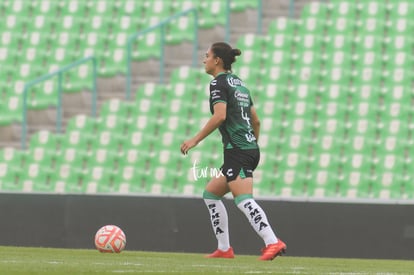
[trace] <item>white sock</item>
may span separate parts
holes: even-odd
[[[270,224],[267,219],[265,212],[263,210],[256,202],[253,198],[249,198],[244,200],[237,204],[237,206],[246,216],[249,219],[250,223],[256,232],[263,240],[266,246],[270,244],[278,243],[278,240]]]
[[[218,249],[223,251],[227,251],[230,247],[229,238],[228,221],[228,217],[226,209],[222,201],[221,200],[207,199],[205,197],[204,201],[209,211],[212,227],[218,242]]]

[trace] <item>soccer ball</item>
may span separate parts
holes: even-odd
[[[115,253],[119,253],[125,248],[126,244],[126,237],[122,229],[115,225],[105,225],[96,232],[94,242],[95,242],[95,246],[100,252]]]

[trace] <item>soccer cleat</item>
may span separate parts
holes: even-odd
[[[287,247],[285,243],[279,239],[280,240],[276,243],[267,245],[266,247],[262,249],[262,255],[259,259],[264,261],[268,260],[272,260],[276,257],[285,253]]]
[[[212,253],[211,254],[204,256],[207,258],[234,258],[234,254],[233,249],[231,246],[227,251],[223,251],[218,249]]]

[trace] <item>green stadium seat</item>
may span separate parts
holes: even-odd
[[[337,1],[339,2],[328,3],[327,6],[328,12],[331,18],[335,18],[339,16],[343,17],[342,16],[351,18],[355,18],[357,14],[357,10],[358,6],[352,1]]]
[[[136,107],[134,103],[128,102],[118,99],[114,98],[104,102],[101,106],[100,113],[100,117],[105,117],[109,115],[115,115],[120,119],[126,120],[129,119],[133,119],[133,115],[135,112]]]
[[[33,109],[45,109],[51,107],[57,106],[57,80],[52,78],[51,80],[48,80],[31,87],[28,91],[28,108]]]
[[[87,152],[89,151],[95,138],[94,136],[88,133],[81,130],[71,130],[66,132],[64,136],[62,136],[61,141],[61,147],[62,149],[67,148],[78,148]]]
[[[269,35],[266,39],[265,51],[266,53],[270,53],[276,50],[278,50],[282,51],[285,55],[289,56],[292,50],[294,40],[294,36],[291,34],[280,33],[280,34]]]
[[[277,174],[273,169],[275,165],[271,165],[269,161],[269,165],[261,165],[259,169],[257,171],[260,176],[260,180],[256,183],[258,187],[259,190],[257,191],[259,196],[274,196],[281,197],[282,191],[283,186],[284,186],[277,176],[276,178],[275,175],[278,175]]]
[[[24,17],[28,17],[30,14],[31,7],[31,3],[30,3],[23,1],[15,1],[11,2],[5,1],[4,5],[5,11],[8,14],[12,14]]]
[[[170,77],[170,82],[171,84],[175,84],[176,83],[181,84],[187,81],[188,80],[192,79],[193,81],[198,79],[198,72],[190,67],[191,66],[181,66],[173,70],[172,71]],[[155,84],[151,84],[154,86],[155,86]]]
[[[262,71],[259,69],[254,68],[256,67],[245,66],[241,66],[236,70],[238,71],[238,75],[243,82],[249,87],[255,86],[259,84],[261,80]]]
[[[383,79],[387,86],[397,85],[408,86],[409,86],[413,78],[414,74],[409,68],[413,66],[406,66],[406,68],[402,67],[395,66],[385,70],[383,74]]]
[[[24,33],[24,29],[25,29],[27,25],[26,21],[28,20],[24,17],[20,17],[19,15],[13,14],[7,14],[6,17],[2,27],[3,30],[9,31],[15,33]]]
[[[145,134],[150,136],[155,135],[158,127],[160,123],[164,122],[160,119],[155,118],[151,116],[143,114],[139,114],[137,113],[138,114],[131,116],[133,117],[125,121],[126,125],[126,131],[130,134],[134,135],[135,134],[141,135],[142,134],[138,132],[146,133]]]
[[[88,9],[87,5],[87,1],[75,0],[73,1],[61,1],[60,6],[58,9],[59,10],[59,14],[60,16],[64,16],[68,15],[73,16],[80,18],[86,18]]]
[[[61,68],[62,67],[75,61],[74,57],[72,54],[71,50],[67,48],[70,45],[62,45],[64,46],[55,45],[54,50],[51,51],[51,55],[47,58],[48,62],[54,64],[59,64]]]
[[[54,30],[58,27],[60,22],[53,16],[51,15],[42,14],[38,14],[34,16],[33,22],[30,23],[32,24],[27,24],[27,30],[29,33],[32,32],[36,32],[53,33]]]
[[[316,108],[316,116],[315,127],[317,131],[318,135],[336,135],[340,138],[344,137],[344,132],[346,128],[346,116],[347,114],[344,105],[340,104],[336,102],[325,102],[322,104],[318,104]]]
[[[402,142],[397,142],[397,138],[395,137],[388,137],[382,140],[379,143],[375,150],[375,156],[374,160],[375,162],[374,169],[377,180],[377,185],[374,185],[373,192],[373,196],[384,199],[392,199],[401,198],[402,184],[400,177],[403,173],[405,164],[404,156],[405,146]]]
[[[313,36],[323,36],[327,25],[326,22],[326,18],[315,17],[311,16],[312,17],[304,17],[298,20],[297,25],[297,34],[295,35],[302,36],[310,35]]]
[[[64,2],[62,1],[33,1],[31,4],[31,15],[49,16],[47,17],[52,18],[56,17],[64,4]]]
[[[121,185],[117,177],[117,172],[112,170],[108,170],[107,167],[97,166],[93,166],[88,174],[85,178],[85,180],[90,188],[91,191],[98,193],[108,193],[115,194],[120,192]],[[95,186],[94,191],[92,188],[92,186]]]
[[[114,147],[96,146],[91,151],[86,157],[86,162],[91,166],[99,166],[104,167],[109,170],[111,171],[116,170],[118,169],[119,161],[119,157],[123,154],[119,152],[115,146]]]
[[[353,46],[355,42],[355,38],[352,36],[341,34],[331,34],[333,35],[328,35],[324,37],[322,42],[325,49],[325,53],[329,55],[333,55],[337,51],[345,53],[349,56],[352,52]]]
[[[130,15],[134,16],[138,15],[140,16],[142,14],[145,3],[145,2],[130,0],[121,0],[123,1],[118,1],[118,3],[114,3],[115,6],[119,15],[126,15],[130,16]]]
[[[55,166],[57,157],[60,153],[61,152],[54,148],[47,148],[39,146],[40,147],[31,147],[29,152],[28,152],[25,160],[26,164],[30,164],[35,163],[48,168],[51,169]]]
[[[357,35],[376,35],[380,36],[384,35],[385,27],[386,10],[385,5],[380,3],[374,2],[368,2],[364,3],[360,3],[356,6],[359,11],[359,19],[356,24],[357,26]]]
[[[141,85],[140,85],[136,92],[136,100],[138,103],[140,98],[149,99],[154,97],[161,98],[163,97],[165,92],[166,92],[166,86],[164,85],[151,82],[147,82]]]
[[[300,157],[300,153],[296,152],[286,153],[288,152],[283,152],[280,161],[276,162],[277,169],[278,169],[276,173],[273,173],[273,177],[275,181],[272,187],[275,189],[274,193],[283,197],[305,197],[306,195],[305,185],[306,175],[306,163],[303,158]],[[268,184],[273,182],[274,181],[268,180]],[[265,181],[267,178],[265,176]]]
[[[326,22],[326,32],[328,35],[341,34],[346,36],[350,36],[354,35],[355,29],[356,27],[355,18],[344,16],[332,17],[332,15],[331,14],[331,19]]]
[[[283,143],[281,143],[277,150],[275,163],[277,167],[277,171],[274,175],[276,182],[281,185],[280,192],[282,196],[292,197],[302,197],[306,195],[305,183],[308,179],[307,167],[309,163],[308,147],[309,143],[304,137],[303,139],[298,135],[292,135]]]
[[[395,15],[399,17],[409,17],[410,15],[410,11],[413,11],[414,9],[414,4],[409,1],[400,1],[396,2],[390,3],[388,5],[388,9],[390,13]]]
[[[328,7],[325,3],[317,2],[312,2],[304,5],[300,16],[302,18],[317,18],[322,20],[326,18],[328,15]]]
[[[370,35],[374,35],[379,36],[384,35],[385,27],[385,20],[384,22],[385,14],[382,15],[384,18],[378,18],[381,15],[377,15],[377,17],[364,17],[356,22],[357,28],[357,35],[363,35],[361,36]]]
[[[268,30],[268,34],[271,36],[283,33],[284,34],[289,34],[291,35],[295,33],[297,24],[297,21],[286,17],[281,17],[271,21],[269,24]]]
[[[100,33],[99,31],[92,30],[87,32],[83,35],[84,39],[80,41],[79,48],[80,48],[80,52],[84,52],[89,48],[97,48],[92,51],[96,54],[97,56],[99,52],[102,56],[102,52],[106,52],[103,50],[106,49],[106,42],[108,42],[104,39],[107,37],[107,34]]]
[[[394,119],[403,117],[407,117],[408,119],[408,112],[411,111],[407,109],[406,105],[401,102],[384,102],[380,107],[380,114],[379,112],[380,117],[386,120],[387,119]]]
[[[150,157],[147,152],[142,151],[134,149],[127,150],[126,158],[120,158],[120,167],[119,171],[116,176],[117,180],[120,184],[120,188],[124,188],[127,189],[128,193],[150,193],[154,180],[152,172],[150,169]]]
[[[261,73],[262,78],[261,79],[262,83],[274,83],[284,88],[285,90],[288,85],[290,78],[294,75],[295,71],[293,70],[289,70],[288,68],[277,66],[279,65],[268,65],[270,66],[264,68],[262,74]]]
[[[78,147],[65,147],[56,155],[55,160],[56,167],[59,167],[63,165],[70,165],[70,166],[81,170],[86,168],[87,164],[87,160],[88,154],[87,152],[77,148]]]
[[[56,191],[60,193],[65,193],[69,194],[74,193],[87,193],[88,189],[88,185],[85,181],[87,174],[86,172],[78,168],[66,163],[62,163],[56,167],[55,171],[56,171],[53,175],[52,179],[56,184]]]
[[[68,31],[79,32],[81,35],[83,28],[88,25],[86,25],[86,23],[84,27],[85,20],[83,18],[85,17],[79,17],[74,15],[68,14],[64,15],[62,15],[61,19],[56,21],[53,28],[54,32],[52,33],[59,33],[63,31]]]
[[[29,47],[30,49],[30,46],[35,47],[48,47],[48,46],[51,41],[51,35],[46,33],[35,31],[28,33],[29,38],[28,38],[26,47]],[[39,48],[44,51],[44,48]],[[43,52],[39,52],[40,55]]]
[[[250,8],[255,9],[258,7],[258,1],[240,0],[236,2],[235,1],[231,2],[230,3],[230,8],[232,12],[242,12]]]
[[[258,35],[253,33],[249,33],[242,36],[237,39],[235,47],[241,49],[243,49],[243,55],[246,50],[252,50],[255,52],[261,52],[266,49],[265,48],[267,43],[270,38],[270,36],[268,36]]]
[[[9,96],[3,104],[3,108],[4,112],[2,112],[2,114],[1,121],[6,122],[6,121],[13,122],[18,122],[22,121],[22,100],[20,100],[20,97],[16,96],[12,95],[14,96]]]
[[[144,35],[142,35],[138,37],[136,42],[132,44],[132,59],[136,61],[147,60],[151,58],[159,58],[160,56],[160,51],[159,47],[161,42],[161,38],[159,34],[159,32],[152,32]]]
[[[321,83],[332,86],[333,85],[338,85],[342,87],[349,87],[351,79],[351,67],[338,66],[334,66],[325,69],[321,71],[320,76]]]
[[[24,187],[27,191],[40,192],[54,192],[56,187],[55,183],[52,179],[52,174],[55,172],[48,166],[44,166],[38,163],[29,163],[25,169],[22,174],[22,179]]]
[[[281,49],[275,49],[268,53],[264,54],[261,56],[264,60],[262,61],[265,70],[268,70],[272,68],[279,68],[287,73],[287,69],[285,68],[289,68],[293,59],[285,50]],[[272,83],[267,81],[266,83]]]
[[[88,9],[91,14],[98,15],[111,18],[114,17],[116,9],[115,10],[115,6],[116,2],[110,1],[93,0],[88,2]]]
[[[16,164],[18,166],[23,166],[25,162],[25,158],[26,154],[25,151],[22,151],[17,149],[13,147],[6,147],[0,150],[0,161],[12,163]]]
[[[410,48],[412,47],[413,41],[410,37],[403,34],[391,33],[391,34],[384,38],[385,49],[387,54],[392,56],[396,55],[397,52],[401,51],[405,52],[409,52]]]
[[[82,114],[83,115],[77,115],[69,119],[67,124],[66,127],[66,132],[69,133],[73,132],[76,133],[82,132],[86,135],[94,135],[97,133],[98,129],[99,119],[96,119],[86,115]]]
[[[151,16],[152,15],[158,16],[164,18],[165,18],[171,15],[172,3],[172,1],[168,1],[156,0],[152,2],[146,2],[143,6],[143,14]]]
[[[351,70],[352,66],[352,62],[353,56],[350,51],[346,50],[347,49],[342,50],[338,49],[339,50],[327,51],[321,57],[321,64],[326,71],[333,70],[337,68],[344,70]],[[336,71],[340,72],[339,70]]]
[[[174,20],[173,20],[168,24],[167,29],[166,42],[169,44],[177,44],[182,43],[186,41],[192,41],[194,37],[194,32],[196,31],[194,28],[194,20],[195,20],[192,14],[190,14],[187,16],[178,18]]]
[[[16,166],[13,166],[9,164],[2,162],[0,164],[0,187],[2,191],[20,192],[23,191],[23,184],[21,180],[20,179],[20,175],[22,172],[21,168]]]
[[[117,153],[122,153],[123,148],[123,144],[126,139],[127,138],[122,135],[122,133],[118,133],[114,131],[102,130],[95,135],[95,139],[91,146],[92,151],[96,151],[96,150],[101,149],[112,150],[114,153],[119,154]]]
[[[26,152],[15,149],[15,148],[10,147],[0,150],[0,189],[3,191],[21,192],[24,188],[23,183],[21,176],[24,170],[25,166]]]
[[[138,167],[138,165],[142,165],[141,161],[142,161],[148,157],[148,155],[144,154],[141,149],[140,147],[132,146],[130,147],[124,149],[126,150],[123,150],[122,154],[119,155],[118,164],[118,170],[126,166],[134,166]]]
[[[382,180],[384,184],[379,184],[373,185],[371,193],[371,197],[382,200],[399,200],[403,199],[406,195],[402,185],[398,181],[394,183],[389,184],[390,181],[394,180],[394,175],[396,179],[397,173],[389,173],[383,175],[380,180]]]
[[[212,28],[213,26],[220,25],[225,25],[226,13],[226,2],[224,1],[217,0],[213,0],[209,2],[199,2],[198,6],[199,10],[203,10],[203,15],[201,19],[200,17],[199,23],[199,27],[202,28]]]
[[[84,63],[68,71],[63,74],[63,91],[68,93],[75,92],[86,91],[84,90],[92,91],[93,87],[93,69],[91,63]],[[98,71],[99,74],[99,68]]]
[[[103,59],[101,59],[100,65],[98,69],[98,72],[99,76],[104,77],[113,77],[119,74],[125,74],[127,69],[125,63],[126,65],[126,54],[123,48],[117,48],[110,52],[109,51],[109,56]]]
[[[312,163],[310,168],[309,177],[306,183],[306,193],[308,197],[317,198],[336,198],[340,197],[338,194],[338,174],[336,162],[332,160],[332,154],[322,154],[320,155],[314,155],[315,163]],[[323,168],[320,166],[328,166],[328,168]],[[328,161],[329,165],[324,164]]]
[[[336,120],[330,119],[321,125],[315,133],[315,139],[312,143],[311,148],[311,155],[309,159],[309,169],[311,176],[310,182],[316,185],[311,184],[307,187],[313,187],[313,192],[320,192],[320,190],[315,190],[321,187],[321,185],[326,185],[327,189],[325,195],[333,196],[335,190],[329,188],[334,188],[336,184],[337,176],[339,173],[339,168],[341,151],[343,144],[343,140],[344,130]]]
[[[338,182],[339,182],[339,191],[342,196],[346,198],[369,198],[371,192],[370,190],[372,185],[376,183],[375,175],[372,170],[373,161],[372,156],[362,153],[353,153],[346,148],[343,150],[348,150],[343,162]]]
[[[112,38],[113,37],[118,34],[126,35],[127,37],[138,32],[138,31],[142,29],[142,18],[137,17],[136,19],[135,15],[132,16],[128,14],[129,15],[123,15],[118,18],[117,18],[112,27],[111,34]]]

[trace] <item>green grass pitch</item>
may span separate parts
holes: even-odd
[[[203,254],[171,253],[132,251],[126,250],[119,254],[109,254],[101,253],[96,250],[36,248],[0,246],[0,274],[100,274],[215,274],[310,274],[321,275],[325,274],[340,275],[351,275],[374,274],[382,275],[401,274],[414,274],[414,261],[378,260],[346,259],[320,258],[291,257],[287,256],[279,257],[273,261],[263,262],[258,260],[258,255],[252,256],[240,255],[233,259],[205,259]]]

